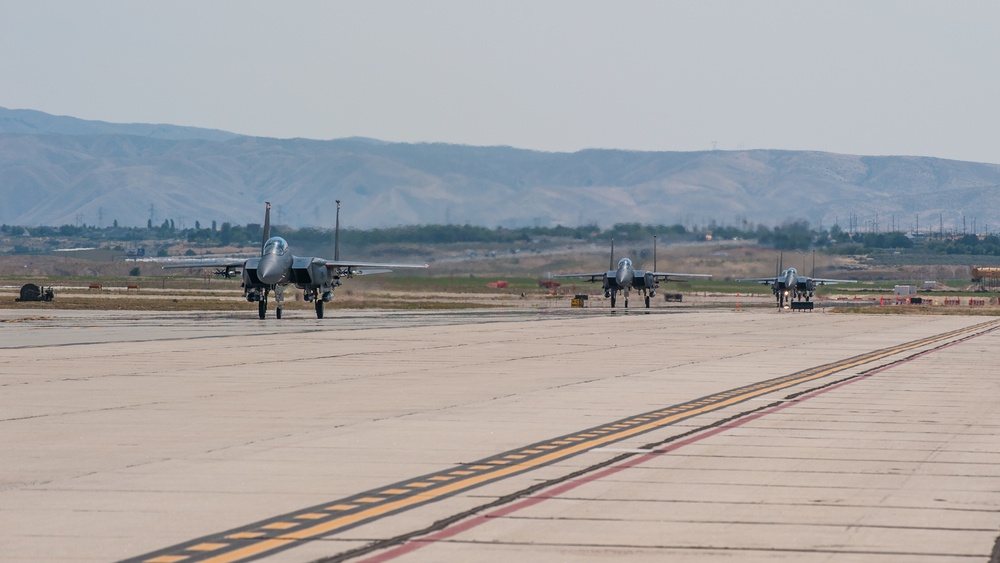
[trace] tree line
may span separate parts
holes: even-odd
[[[967,254],[1000,256],[1000,239],[995,235],[914,235],[900,231],[859,233],[846,231],[836,225],[829,229],[815,229],[806,220],[792,220],[772,227],[744,222],[737,226],[721,226],[711,223],[705,227],[687,228],[681,225],[656,225],[637,223],[618,223],[604,230],[595,224],[573,227],[558,226],[554,227],[491,228],[471,225],[417,225],[367,229],[348,228],[341,231],[341,244],[358,247],[386,244],[517,244],[551,238],[591,239],[645,241],[657,236],[664,242],[713,240],[744,240],[780,250],[803,250],[816,249],[838,254],[861,254],[883,249],[906,250],[919,246],[922,252],[938,254]],[[263,233],[261,223],[235,224],[226,222],[203,227],[198,221],[193,228],[177,228],[173,220],[168,219],[156,226],[150,220],[145,227],[74,225],[26,227],[0,224],[0,235],[13,238],[16,254],[32,250],[32,239],[69,239],[96,245],[106,242],[137,243],[186,241],[200,246],[255,246],[260,244]],[[335,235],[334,229],[274,225],[271,234],[284,237],[299,246],[333,247]]]

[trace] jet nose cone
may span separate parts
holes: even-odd
[[[260,261],[257,272],[259,280],[265,284],[275,284],[279,282],[283,274],[282,268],[274,256],[265,256]]]
[[[623,287],[631,285],[632,279],[632,275],[631,271],[625,270],[619,270],[616,275],[616,281],[619,286]]]

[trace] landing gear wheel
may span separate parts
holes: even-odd
[[[258,302],[258,310],[259,318],[263,320],[266,316],[267,305],[266,300],[262,299],[262,300]]]
[[[616,304],[616,297],[613,293],[611,297],[611,308],[615,308]]]
[[[627,297],[624,302],[624,308],[628,308],[629,301]]]
[[[276,317],[277,319],[281,319],[282,317],[282,307],[277,307],[275,313],[276,311]]]
[[[322,319],[324,315],[324,305],[322,300],[318,299],[315,302],[315,308],[317,319]]]
[[[645,299],[645,306],[648,310],[650,307],[650,296],[646,296]]]

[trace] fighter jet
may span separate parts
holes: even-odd
[[[776,298],[778,308],[783,308],[786,299],[791,303],[793,299],[797,299],[801,302],[809,302],[814,295],[815,287],[821,285],[843,283],[857,283],[857,280],[847,280],[816,278],[808,276],[800,275],[794,267],[782,270],[776,277],[762,278],[752,278],[736,279],[737,282],[753,282],[771,285],[772,291]],[[781,269],[779,257],[779,264],[777,269]]]
[[[335,287],[341,285],[340,278],[350,278],[356,275],[383,273],[399,268],[427,268],[428,264],[391,264],[341,260],[339,254],[339,221],[340,201],[336,200],[337,208],[334,260],[311,257],[297,257],[290,252],[288,243],[280,236],[270,237],[270,202],[266,202],[262,244],[260,257],[221,262],[195,262],[163,266],[164,269],[179,268],[218,268],[217,274],[227,278],[241,273],[244,296],[248,302],[257,302],[259,318],[265,319],[269,292],[274,291],[276,306],[275,315],[279,320],[282,316],[282,305],[285,289],[289,284],[303,290],[305,302],[314,302],[317,319],[322,319],[324,314],[324,304],[332,300]]]
[[[650,299],[655,296],[655,291],[659,286],[659,282],[667,282],[674,278],[691,278],[695,277],[708,278],[712,275],[702,274],[670,273],[656,271],[656,238],[654,235],[654,266],[652,271],[634,269],[631,259],[627,258],[621,258],[615,267],[614,258],[614,238],[611,242],[611,256],[609,262],[609,270],[605,272],[551,275],[555,278],[588,278],[591,283],[602,281],[606,299],[610,297],[612,309],[616,306],[617,292],[622,292],[624,297],[624,307],[628,308],[630,292],[633,288],[645,297],[645,307],[650,309]]]

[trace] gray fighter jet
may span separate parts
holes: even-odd
[[[282,304],[286,286],[291,285],[303,290],[304,301],[315,302],[316,317],[322,320],[324,313],[324,304],[332,300],[335,287],[341,285],[340,278],[350,278],[356,275],[383,273],[399,268],[427,268],[428,264],[391,264],[341,260],[339,256],[339,221],[340,201],[336,200],[337,209],[334,260],[312,257],[297,257],[290,252],[288,243],[281,237],[270,237],[270,202],[266,202],[262,250],[260,257],[221,262],[194,262],[163,266],[164,269],[179,268],[218,268],[217,274],[227,277],[241,274],[244,295],[248,302],[258,302],[259,319],[265,319],[269,292],[274,291],[276,305],[275,315],[279,320],[282,316]]]
[[[609,262],[609,270],[604,272],[552,275],[551,278],[589,278],[589,282],[593,283],[598,281],[602,281],[606,299],[610,296],[612,309],[616,306],[618,292],[622,292],[624,297],[624,307],[628,308],[630,292],[633,288],[645,297],[645,307],[650,309],[650,299],[655,296],[655,291],[659,286],[659,282],[667,282],[674,278],[710,278],[711,275],[703,274],[669,273],[656,271],[656,238],[654,235],[654,266],[652,271],[634,269],[631,259],[627,258],[621,258],[615,267],[614,258],[614,238],[611,242],[611,256]]]
[[[786,298],[790,303],[795,299],[802,303],[809,302],[813,296],[817,285],[822,285],[842,283],[857,283],[857,280],[848,280],[817,278],[800,275],[794,266],[782,271],[774,277],[736,279],[737,282],[752,282],[771,285],[772,291],[776,298],[778,309],[783,308]],[[777,269],[781,269],[779,257],[779,264]],[[807,307],[812,309],[812,304]]]

